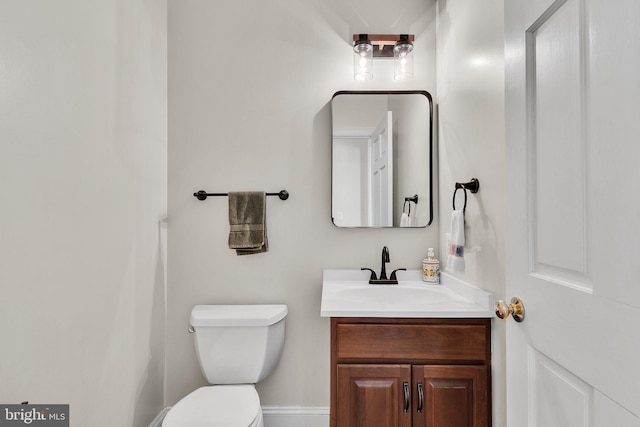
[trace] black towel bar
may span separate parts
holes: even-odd
[[[200,190],[192,195],[202,201],[207,199],[207,197],[212,196],[228,196],[228,193],[208,193],[204,190]],[[282,190],[277,193],[266,193],[267,196],[278,196],[282,200],[286,200],[289,198],[289,194],[287,190]]]

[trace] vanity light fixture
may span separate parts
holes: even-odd
[[[394,58],[394,79],[399,80],[413,78],[413,43],[416,37],[411,34],[389,35],[367,34],[354,34],[353,39],[354,61],[354,80],[369,80],[373,78],[372,66],[374,58]]]

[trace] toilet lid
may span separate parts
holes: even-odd
[[[183,398],[169,411],[163,422],[162,427],[248,427],[253,425],[254,421],[258,418],[261,411],[259,397],[253,385],[224,385],[222,386],[208,386],[199,388]]]

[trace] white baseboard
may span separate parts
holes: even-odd
[[[329,427],[329,407],[292,407],[270,406],[262,406],[265,427]]]
[[[329,427],[329,407],[292,407],[270,406],[264,406],[262,408],[265,427]],[[164,418],[170,407],[166,407],[159,413],[148,427],[160,427]]]

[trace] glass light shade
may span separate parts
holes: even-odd
[[[367,41],[358,41],[354,47],[354,80],[369,80],[373,78],[372,70],[373,60],[373,45]]]
[[[413,45],[411,42],[404,40],[400,40],[394,47],[394,79],[397,80],[411,79],[413,76]]]

